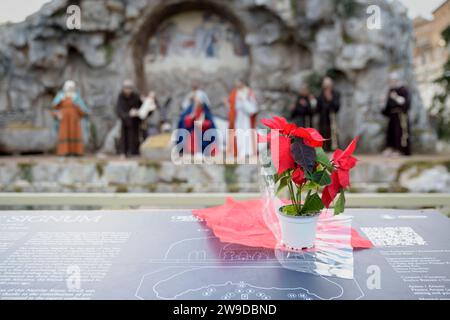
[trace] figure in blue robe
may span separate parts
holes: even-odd
[[[203,139],[203,135],[207,130],[216,128],[214,122],[213,116],[210,110],[209,100],[204,92],[200,90],[194,90],[188,97],[185,104],[186,108],[182,113],[179,119],[178,125],[178,129],[186,129],[190,134],[190,139],[185,139],[188,141],[183,141],[183,137],[179,137],[177,144],[183,144],[183,151],[193,153],[201,152],[203,153],[207,147],[211,145],[211,149],[216,142],[216,137],[212,136],[211,140],[206,141]],[[201,126],[197,125],[201,122]]]

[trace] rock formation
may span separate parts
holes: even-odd
[[[342,110],[339,115],[342,145],[358,134],[362,137],[360,151],[375,153],[383,149],[385,120],[380,114],[386,97],[389,72],[398,70],[413,92],[412,119],[415,151],[432,152],[436,137],[430,131],[426,113],[418,95],[413,74],[412,58],[413,30],[405,10],[399,3],[382,0],[222,0],[80,0],[76,1],[54,0],[21,23],[0,26],[0,153],[47,152],[54,148],[55,136],[52,130],[52,119],[48,111],[52,98],[66,79],[73,79],[79,84],[81,93],[92,110],[92,150],[99,150],[116,123],[114,108],[117,94],[124,79],[133,78],[141,91],[155,89],[164,103],[170,95],[172,99],[167,108],[167,117],[175,123],[180,110],[180,104],[192,78],[200,78],[210,96],[215,114],[222,117],[227,114],[222,100],[237,76],[247,78],[257,94],[263,111],[261,117],[271,113],[283,113],[292,101],[295,90],[304,82],[317,86],[317,79],[327,73],[335,77],[338,89],[342,92]],[[81,30],[68,30],[66,23],[68,18],[67,7],[76,3],[81,9]],[[370,30],[367,26],[368,5],[378,5],[381,15],[381,29]],[[195,57],[198,52],[211,59],[209,65],[195,67]],[[198,35],[210,40],[207,44],[198,42]]]

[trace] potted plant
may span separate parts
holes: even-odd
[[[344,151],[337,149],[330,160],[322,147],[325,140],[318,131],[312,128],[304,128],[288,123],[283,117],[275,117],[261,121],[270,131],[265,140],[269,144],[271,157],[276,170],[274,177],[278,191],[287,188],[289,196],[289,201],[286,205],[279,208],[278,213],[281,229],[283,244],[287,247],[293,249],[313,248],[316,235],[316,228],[319,215],[324,208],[329,208],[331,203],[337,198],[334,204],[334,214],[337,215],[343,212],[345,207],[345,191],[350,185],[350,170],[355,167],[357,159],[353,157],[358,137],[354,139]]]

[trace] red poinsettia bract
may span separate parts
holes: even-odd
[[[303,170],[299,167],[300,168],[295,169],[292,175],[292,181],[297,185],[302,185],[305,181],[305,175]]]
[[[322,201],[327,208],[328,208],[333,200],[340,191],[342,189],[344,189],[350,186],[350,170],[356,166],[357,160],[353,155],[356,148],[358,137],[356,137],[344,151],[337,149],[334,153],[332,158],[332,162],[335,169],[331,175],[331,184],[325,187],[322,194]]]
[[[283,117],[274,116],[270,119],[264,119],[260,122],[272,130],[269,135],[264,139],[260,139],[269,142],[273,161],[279,175],[283,174],[285,171],[295,169],[293,178],[295,183],[300,182],[304,180],[304,174],[302,169],[296,167],[296,165],[291,153],[291,142],[293,138],[301,138],[306,145],[314,148],[317,147],[322,147],[325,140],[315,128],[302,128],[290,123]]]
[[[302,138],[304,142],[306,145],[314,148],[318,147],[322,147],[325,140],[317,130],[313,128],[306,128],[298,127],[300,128],[296,128],[293,132],[292,135],[296,137]]]
[[[270,139],[270,148],[273,162],[277,170],[279,175],[283,174],[285,171],[290,170],[295,168],[295,162],[291,154],[291,139],[287,136],[282,135],[277,132],[280,132],[276,130],[271,132]]]

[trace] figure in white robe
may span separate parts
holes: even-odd
[[[236,157],[243,158],[255,155],[257,150],[255,129],[256,125],[256,116],[258,112],[258,108],[256,98],[254,93],[243,81],[238,80],[235,87],[230,94],[228,99],[229,109],[229,127],[230,131],[227,150],[228,154],[232,154]]]
[[[138,111],[138,115],[141,120],[145,120],[146,119],[158,108],[157,106],[158,104],[156,100],[155,94],[152,90],[146,97],[140,99],[144,102],[143,103]]]

